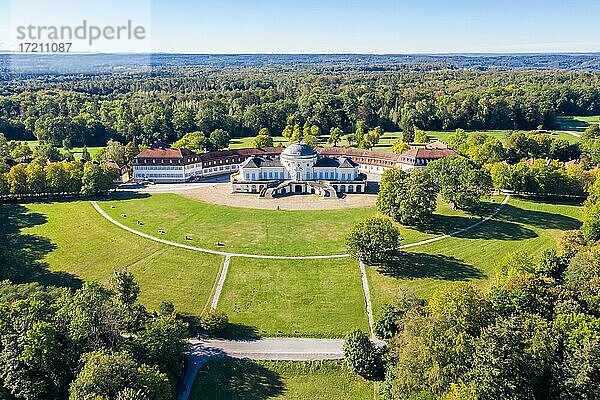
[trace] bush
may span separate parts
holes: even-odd
[[[227,330],[229,323],[227,313],[211,310],[206,316],[202,318],[202,326],[207,332],[210,337],[222,337]]]
[[[356,329],[346,336],[343,348],[344,358],[351,371],[367,379],[376,380],[383,379],[384,369],[381,351],[374,345],[363,331]]]
[[[600,203],[596,203],[589,207],[585,214],[584,221],[581,230],[585,239],[588,241],[596,241],[600,239]]]
[[[375,264],[384,262],[392,255],[397,252],[399,247],[400,233],[397,227],[394,226],[389,218],[381,217],[372,217],[360,222],[356,223],[346,238],[346,242],[349,253],[358,259],[368,264]]]

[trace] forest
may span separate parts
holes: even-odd
[[[406,139],[411,139],[415,128],[428,130],[551,129],[557,127],[556,116],[600,114],[600,74],[593,72],[578,72],[554,70],[534,71],[529,70],[487,71],[431,68],[427,69],[409,68],[405,70],[307,67],[263,67],[226,68],[188,67],[161,68],[151,73],[127,72],[87,76],[77,75],[34,76],[27,79],[8,79],[0,82],[0,130],[8,140],[38,140],[62,147],[105,145],[110,138],[124,143],[134,140],[142,145],[159,139],[172,143],[187,133],[201,131],[207,135],[218,129],[225,130],[232,137],[254,136],[264,127],[272,135],[280,135],[287,125],[308,124],[318,127],[320,133],[328,134],[332,128],[339,128],[345,133],[353,132],[359,122],[369,129],[380,126],[386,131],[404,130]]]

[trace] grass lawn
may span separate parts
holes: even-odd
[[[600,115],[594,116],[566,116],[558,117],[557,119],[560,126],[560,129],[565,130],[578,131],[582,132],[591,124],[600,124]]]
[[[582,211],[580,206],[568,203],[556,204],[520,198],[512,198],[496,218],[460,235],[437,242],[417,247],[413,251],[405,253],[398,261],[385,268],[370,267],[367,269],[374,311],[376,315],[384,303],[392,300],[401,286],[407,286],[423,297],[427,297],[447,281],[468,280],[476,281],[483,285],[489,283],[494,274],[494,267],[509,253],[522,251],[536,258],[546,249],[555,247],[562,230],[579,229]]]
[[[375,207],[352,208],[333,210],[311,211],[262,210],[222,206],[196,201],[174,194],[156,194],[145,197],[115,194],[111,200],[99,202],[102,208],[113,217],[122,223],[142,232],[157,236],[159,228],[166,231],[161,237],[169,240],[207,248],[255,254],[286,255],[306,255],[337,254],[345,252],[344,237],[355,222],[376,214]],[[451,232],[471,224],[479,218],[452,209],[445,203],[440,203],[438,212],[431,226],[421,232],[410,228],[400,227],[404,243],[408,243],[432,237],[438,234]],[[497,204],[489,204],[484,213],[486,214]],[[191,241],[183,240],[186,235],[191,236]],[[224,247],[216,247],[217,242],[223,243]],[[138,220],[143,222],[143,226],[136,225]],[[124,219],[121,214],[128,215]]]
[[[237,337],[261,336],[266,337],[280,336],[295,337],[341,337],[354,328],[359,328],[368,331],[368,324],[358,262],[350,258],[323,260],[280,260],[233,258],[231,260],[229,270],[219,302],[218,309],[227,312],[233,328],[230,336]]]
[[[71,153],[73,153],[75,159],[78,160],[82,157],[83,151],[83,147],[77,147],[71,149]],[[96,154],[100,152],[100,150],[104,149],[104,147],[100,146],[102,147],[87,147],[88,153],[89,151],[91,158],[95,157]]]
[[[450,136],[456,131],[428,131],[427,133],[430,139],[438,139],[446,143],[448,143]],[[555,139],[564,139],[572,143],[579,141],[579,138],[573,136],[563,132],[553,131],[546,134]],[[476,131],[481,132],[498,139],[503,142],[504,142],[509,131],[507,130],[490,130],[486,131]],[[530,132],[528,131],[520,131],[523,132]]]
[[[280,361],[256,361],[225,358],[210,361],[200,371],[192,388],[189,400],[254,400],[275,399],[298,400],[370,400],[374,398],[374,384],[351,374],[341,361],[320,361],[302,362]]]
[[[199,315],[208,303],[222,261],[222,257],[162,245],[126,232],[107,221],[95,211],[88,201],[50,201],[22,204],[5,204],[0,207],[0,232],[9,234],[10,247],[16,259],[12,273],[16,281],[38,281],[45,284],[77,286],[86,280],[97,280],[106,283],[112,274],[113,269],[127,266],[136,277],[142,289],[141,300],[149,308],[157,308],[161,301],[172,301],[178,311],[192,315]]]

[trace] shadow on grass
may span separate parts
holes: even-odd
[[[399,279],[408,279],[431,278],[453,281],[476,279],[484,278],[485,276],[481,271],[472,266],[465,263],[461,260],[445,255],[410,252],[400,252],[383,265],[376,266],[379,272],[384,275]]]
[[[584,131],[590,124],[584,121],[578,120],[572,117],[560,117],[559,120],[560,129],[564,130],[573,131]]]
[[[538,237],[537,233],[531,229],[521,225],[515,221],[494,220],[486,221],[484,225],[456,234],[456,237],[471,239],[518,240]],[[462,229],[469,227],[476,223],[480,222],[484,218],[471,218],[460,216],[453,216],[435,215],[431,222],[424,226],[417,228],[423,232],[438,235],[450,234]]]
[[[150,197],[152,195],[148,193],[131,192],[120,191],[118,192],[112,192],[106,196],[101,196],[92,199],[100,203],[109,201],[122,200],[141,199]]]
[[[214,399],[224,400],[228,399],[260,400],[267,399],[281,395],[286,391],[281,375],[251,360],[243,359],[222,358],[207,363],[199,372],[190,398],[195,400]]]
[[[0,279],[9,279],[16,283],[36,282],[46,285],[69,287],[79,288],[83,282],[76,276],[63,272],[53,272],[48,270],[48,264],[43,261],[44,256],[56,249],[56,245],[47,238],[32,234],[22,234],[22,229],[44,224],[48,221],[44,214],[31,212],[21,204],[8,203],[0,206]],[[60,201],[70,201],[64,199]]]
[[[256,340],[261,337],[256,327],[237,323],[229,323],[226,333],[223,336],[224,339],[237,340],[246,340],[244,341]]]
[[[579,229],[582,222],[575,218],[555,213],[550,212],[524,209],[508,204],[506,204],[499,216],[500,219],[509,223],[515,223],[528,225],[543,229],[551,229],[568,230]],[[574,203],[566,203],[570,205]]]

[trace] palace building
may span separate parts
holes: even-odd
[[[310,146],[302,142],[296,142],[285,148],[279,156],[251,156],[239,166],[239,171],[231,177],[232,192],[259,193],[261,197],[269,198],[284,194],[295,193],[309,193],[318,194],[326,198],[334,198],[339,193],[351,192],[358,193],[365,192],[367,183],[365,174],[359,172],[359,165],[346,156],[329,156],[320,154]]]
[[[250,148],[231,150],[226,150],[197,154],[185,148],[175,149],[162,142],[155,143],[137,155],[133,162],[133,179],[137,181],[149,181],[157,183],[187,182],[211,176],[229,174],[233,192],[244,193],[255,193],[263,197],[274,197],[280,195],[295,193],[315,193],[327,198],[333,198],[339,193],[364,193],[367,186],[366,173],[380,174],[391,168],[399,168],[406,170],[425,168],[430,161],[459,155],[439,140],[422,147],[414,147],[401,154],[380,151],[335,147],[319,147],[315,149],[304,143],[294,143],[285,148],[279,147]]]

